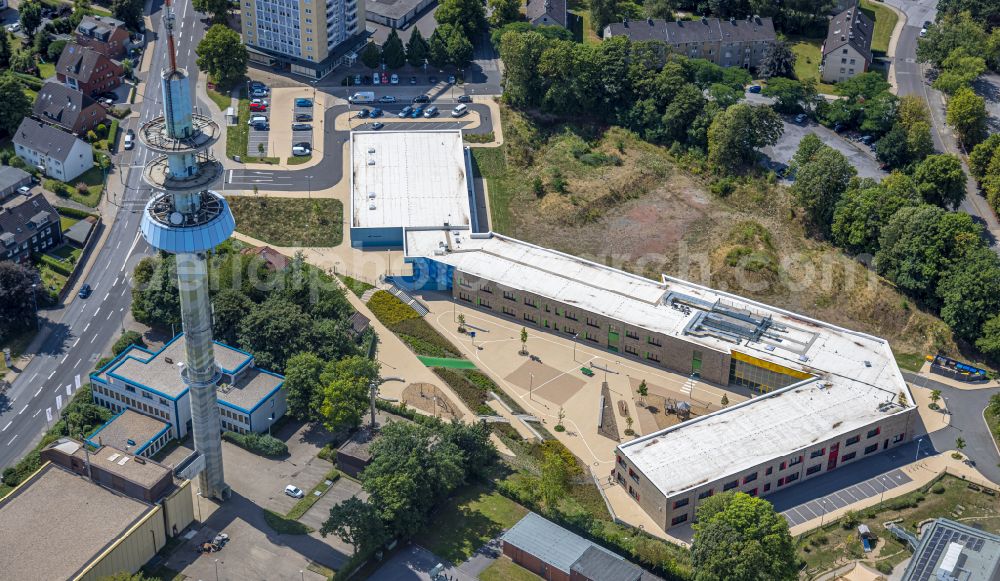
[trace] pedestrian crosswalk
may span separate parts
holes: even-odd
[[[696,380],[694,376],[690,376],[681,388],[681,393],[685,395],[690,395],[698,382]]]

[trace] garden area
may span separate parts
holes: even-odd
[[[366,291],[376,287],[366,282],[361,281],[346,275],[338,275],[339,280],[345,285],[345,287],[358,297],[362,297]]]
[[[875,20],[875,27],[873,35],[871,48],[876,57],[885,56],[891,37],[893,30],[897,23],[898,17],[895,11],[879,1],[867,0],[862,0],[860,4],[862,11]]]
[[[913,534],[918,534],[918,525],[930,519],[943,517],[978,526],[989,532],[1000,533],[1000,506],[995,491],[986,491],[979,486],[950,475],[945,475],[921,489],[858,512],[850,512],[840,519],[798,538],[799,554],[805,564],[805,572],[813,575],[833,568],[852,560],[866,559],[862,544],[858,536],[857,525],[867,525],[880,544],[865,561],[886,574],[912,554],[905,544],[894,537],[882,524],[892,521]]]
[[[418,356],[434,358],[463,359],[460,350],[439,333],[414,310],[392,294],[386,291],[376,291],[367,304],[376,318],[394,333]],[[486,405],[490,391],[494,392],[519,414],[524,410],[486,375],[474,368],[458,368],[432,367],[433,372],[446,383],[473,412],[482,415],[494,415],[494,411]]]
[[[104,189],[105,179],[104,172],[99,165],[95,165],[75,179],[73,185],[49,177],[43,181],[43,187],[61,197],[69,199],[89,207],[97,207]],[[95,154],[95,164],[97,164],[97,158]]]
[[[227,197],[239,232],[267,243],[283,247],[335,247],[343,242],[343,203],[335,199],[271,198],[265,195]]]
[[[490,540],[516,524],[528,511],[523,507],[482,484],[473,484],[461,490],[439,511],[424,533],[420,535],[422,545],[441,557],[455,563],[462,563],[473,555],[476,551]]]
[[[837,94],[834,85],[823,83],[820,79],[820,73],[819,68],[822,62],[822,56],[821,47],[824,39],[797,37],[790,38],[791,48],[796,57],[794,68],[795,78],[801,81],[812,80],[816,82],[817,91],[822,94]]]

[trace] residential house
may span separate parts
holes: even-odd
[[[626,36],[633,41],[661,41],[672,53],[694,58],[705,59],[724,67],[739,67],[754,69],[758,67],[766,49],[777,41],[772,19],[768,17],[751,16],[744,19],[731,18],[727,21],[716,18],[703,18],[694,21],[653,19],[634,21],[625,20],[605,26],[603,37]]]
[[[527,0],[526,7],[526,16],[528,21],[533,25],[557,25],[566,27],[568,22],[566,0]]]
[[[123,22],[107,16],[88,15],[83,17],[75,32],[75,40],[78,45],[91,48],[112,59],[119,60],[125,57],[130,35]]]
[[[829,23],[828,34],[822,48],[823,59],[821,67],[821,79],[828,84],[845,80],[867,71],[872,63],[871,45],[875,22],[863,12],[855,8],[850,8],[833,17]]]
[[[85,135],[87,131],[95,128],[106,121],[107,116],[106,109],[89,96],[84,94],[65,85],[50,81],[44,84],[35,101],[33,114],[36,118],[78,135]]]
[[[242,254],[257,257],[266,268],[272,272],[280,272],[284,270],[288,267],[289,262],[287,257],[272,248],[268,246],[262,246],[258,247],[250,247],[241,251]]]
[[[112,91],[121,85],[123,81],[124,70],[122,65],[94,49],[69,42],[64,48],[56,66],[56,74],[59,81],[87,95],[95,96],[103,92]]]
[[[30,165],[39,168],[48,176],[64,182],[70,182],[92,167],[94,163],[92,146],[71,134],[34,119],[24,118],[13,136],[16,154]]]
[[[0,208],[0,260],[25,263],[31,260],[32,255],[45,252],[61,244],[62,240],[59,215],[42,194],[37,194],[19,204],[9,204]]]

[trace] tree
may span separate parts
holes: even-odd
[[[1000,133],[995,133],[990,135],[983,141],[975,146],[969,154],[969,167],[972,175],[981,182],[985,176],[997,150],[1000,149]]]
[[[995,315],[990,318],[984,323],[978,339],[976,341],[976,347],[985,354],[994,358],[1000,358],[1000,315]],[[1000,393],[992,396],[997,399],[997,411],[1000,412]],[[1000,413],[995,414],[1000,416]]]
[[[326,366],[322,360],[313,353],[306,352],[297,354],[291,357],[286,364],[284,386],[287,393],[287,406],[288,412],[292,417],[302,420],[313,421],[321,418],[324,391],[322,383],[324,370]]]
[[[906,129],[902,124],[896,123],[891,130],[881,137],[876,143],[876,158],[885,165],[891,168],[899,168],[904,167],[910,163],[910,149]]]
[[[9,135],[13,135],[23,119],[32,113],[32,99],[25,93],[23,84],[19,79],[8,73],[3,73],[0,77],[0,101],[3,105],[0,109],[0,131]]]
[[[838,83],[836,87],[836,92],[845,97],[850,101],[869,100],[882,93],[888,92],[892,88],[879,72],[867,72],[845,80]]]
[[[985,137],[987,116],[984,99],[978,96],[970,88],[964,88],[957,91],[948,102],[946,120],[954,128],[966,149],[971,149]]]
[[[996,416],[1000,416],[1000,393],[991,396],[987,406],[989,413]]]
[[[0,340],[9,339],[11,334],[33,323],[35,319],[35,293],[41,289],[42,285],[38,271],[10,261],[0,261]]]
[[[403,538],[411,537],[422,530],[432,509],[465,481],[464,456],[456,444],[440,437],[427,426],[406,422],[392,422],[382,428],[380,437],[371,444],[372,461],[361,475],[363,489],[370,494],[369,502],[375,507],[380,519],[389,527],[392,535]]]
[[[966,447],[966,443],[965,440],[961,437],[957,437],[955,443],[956,449],[960,452]]]
[[[795,168],[796,178],[791,190],[805,210],[811,224],[826,236],[830,234],[835,210],[852,177],[856,174],[856,170],[839,151],[824,145],[805,163],[797,164]]]
[[[21,26],[24,32],[29,38],[34,36],[35,32],[41,24],[42,20],[41,9],[41,3],[36,0],[27,0],[19,5],[19,18]]]
[[[941,398],[941,390],[937,389],[933,389],[930,395],[930,399],[933,404],[937,404],[938,400],[939,402]]]
[[[428,61],[430,65],[439,68],[446,66],[449,61],[449,57],[447,47],[447,43],[438,26],[433,32],[429,40]]]
[[[960,161],[957,157],[951,154],[929,155],[916,167],[913,176],[918,191],[926,203],[940,206],[947,209],[956,209],[965,198],[966,177]]]
[[[565,431],[565,426],[564,428],[563,422],[565,418],[565,414],[564,410],[560,405],[557,415],[557,423],[555,428],[557,432],[561,432]]]
[[[116,356],[133,346],[146,347],[141,333],[133,330],[126,330],[114,344],[112,350],[113,355]]]
[[[978,339],[985,323],[1000,311],[1000,259],[980,238],[963,237],[957,243],[958,249],[946,269],[940,276],[937,293],[941,303],[940,315],[942,320],[949,325],[958,336],[973,342]]]
[[[911,161],[920,161],[934,152],[934,146],[931,131],[931,126],[929,122],[923,121],[919,121],[910,126],[907,135],[907,142],[909,153],[909,157]]]
[[[371,384],[377,380],[379,371],[378,362],[363,356],[354,355],[335,362],[324,369],[321,379],[325,387],[322,394],[322,417],[327,426],[334,430],[344,427],[355,427],[360,425],[363,414],[368,409]]]
[[[703,581],[722,579],[733,581],[749,581],[762,580],[777,581],[797,579],[797,560],[795,546],[790,534],[787,521],[775,511],[773,505],[765,500],[742,493],[725,492],[703,500],[697,510],[697,521],[693,526],[695,532],[691,550],[691,558],[696,580]]]
[[[731,106],[715,117],[708,130],[708,155],[710,163],[727,173],[733,173],[753,163],[756,156],[756,149],[776,143],[782,132],[783,127],[781,119],[770,107],[751,106],[743,103]]]
[[[404,46],[394,27],[390,32],[382,47],[382,57],[386,66],[391,69],[397,69],[403,66],[406,62],[406,56]]]
[[[381,63],[382,56],[379,47],[374,43],[368,43],[362,51],[361,56],[362,63],[367,67],[373,69],[378,68]]]
[[[231,345],[237,344],[238,340],[237,336],[240,323],[254,307],[254,302],[239,289],[230,288],[221,290],[212,298],[213,316],[213,334],[216,340]]]
[[[728,406],[729,402],[727,394],[724,393],[720,401],[720,403],[723,407]]]
[[[471,61],[474,53],[472,44],[467,36],[461,32],[459,28],[455,28],[448,34],[447,41],[447,52],[450,63],[459,68],[466,68]]]
[[[713,83],[708,90],[712,100],[716,102],[723,109],[739,102],[743,97],[742,93],[723,83]]]
[[[935,88],[948,94],[953,94],[960,89],[970,87],[975,80],[986,71],[986,63],[983,57],[969,54],[965,47],[959,47],[954,50],[944,61],[937,77],[932,84]]]
[[[10,43],[10,38],[6,29],[4,28],[0,28],[0,69],[5,69],[9,67],[12,51]]]
[[[776,98],[775,109],[779,112],[789,114],[799,112],[808,107],[817,96],[815,84],[812,80],[803,82],[786,78],[778,77],[770,80],[763,91],[764,95]]]
[[[566,494],[568,488],[570,475],[570,466],[564,456],[556,450],[546,449],[543,454],[539,486],[542,499],[548,509],[553,509],[558,505],[558,501]]]
[[[520,334],[521,349],[520,352],[522,355],[527,353],[526,345],[528,338],[528,333],[525,327],[522,327]]]
[[[36,65],[34,57],[29,50],[23,49],[15,50],[10,59],[10,67],[12,71],[20,73],[31,74],[37,74],[38,69]]]
[[[464,459],[463,465],[468,475],[484,477],[489,468],[497,461],[497,451],[490,439],[492,431],[489,425],[484,421],[479,421],[472,424],[467,424],[454,418],[450,423],[441,424],[437,431],[443,440],[453,443],[462,452]]]
[[[794,68],[796,56],[787,42],[782,40],[778,40],[766,46],[758,66],[758,74],[763,78],[768,79],[772,77],[787,77],[791,78],[794,73]]]
[[[439,25],[449,24],[460,30],[467,40],[475,38],[487,29],[487,24],[484,4],[479,0],[441,0],[434,14],[435,19]]]
[[[210,27],[196,49],[197,57],[197,65],[199,69],[209,74],[215,83],[224,87],[230,87],[244,78],[247,72],[248,54],[246,47],[243,43],[239,33],[221,24],[215,24]]]
[[[940,69],[951,54],[958,49],[963,49],[968,54],[987,54],[987,35],[982,25],[971,17],[969,13],[940,14],[936,23],[928,28],[925,36],[919,40],[916,53],[918,60],[922,62],[928,62]]]
[[[648,395],[648,387],[646,382],[643,378],[640,383],[637,389],[637,392],[640,397],[640,401],[644,403],[645,399]]]
[[[126,23],[130,28],[137,29],[142,22],[143,12],[143,0],[112,0],[111,7],[112,13],[114,17]]]
[[[379,546],[388,539],[388,535],[375,507],[353,495],[346,500],[332,507],[329,512],[329,517],[322,525],[320,532],[323,537],[333,534],[353,546],[353,556],[360,551],[369,551]]]
[[[981,229],[968,214],[946,211],[940,207],[925,204],[899,209],[882,229],[879,239],[879,249],[875,256],[874,264],[878,272],[896,284],[900,289],[932,304],[938,302],[937,289],[939,280],[947,268],[958,255],[958,248],[963,242],[980,239]],[[962,265],[960,270],[969,269],[970,265]]]
[[[259,366],[279,373],[283,372],[287,361],[292,355],[309,350],[311,346],[310,332],[313,321],[294,303],[279,296],[273,296],[264,302],[253,307],[240,323],[237,333],[238,342],[241,348],[253,354]]]
[[[46,55],[49,61],[54,63],[57,62],[65,47],[68,42],[67,40],[55,40],[48,45]],[[125,61],[129,59],[124,59],[123,66]]]
[[[429,53],[429,45],[420,32],[419,28],[414,28],[406,47],[406,57],[409,64],[414,67],[420,67],[424,65]]]
[[[211,17],[213,23],[224,24],[227,16],[230,4],[228,0],[193,0],[192,5],[195,10]]]
[[[877,184],[870,180],[852,180],[851,185],[841,198],[834,213],[831,234],[833,240],[837,245],[854,253],[865,253],[873,256],[878,249],[879,236],[883,227],[900,208],[919,205],[921,201],[915,186],[909,176],[900,172],[895,172],[885,178],[881,184]]]
[[[488,0],[488,6],[490,11],[489,22],[490,26],[498,28],[504,26],[509,23],[515,22],[521,19],[520,6],[521,4],[519,0]]]
[[[163,329],[172,329],[179,332],[181,323],[179,298],[177,285],[175,256],[168,256],[163,258],[155,257],[144,258],[135,268],[133,276],[134,286],[132,292],[132,312],[134,319],[138,322]]]

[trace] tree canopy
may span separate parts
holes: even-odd
[[[224,24],[230,5],[229,0],[193,0],[192,5],[194,9],[211,17],[214,23]]]
[[[386,66],[392,69],[397,69],[403,66],[406,62],[406,55],[404,46],[395,28],[393,28],[382,46],[382,58]]]
[[[736,172],[752,164],[757,156],[757,149],[776,143],[782,132],[783,126],[780,117],[769,107],[747,105],[740,103],[732,106],[715,116],[708,130],[708,152],[710,163],[729,172]]]
[[[0,261],[0,340],[9,338],[13,332],[20,330],[33,323],[35,316],[34,292],[41,288],[41,280],[38,271],[10,261]],[[32,285],[37,285],[38,289],[33,289]]]
[[[692,564],[696,572],[695,579],[701,581],[724,579],[728,581],[791,581],[798,578],[796,550],[785,519],[774,511],[774,507],[765,500],[742,493],[724,492],[702,501],[697,510],[697,521],[693,526],[695,532],[691,550]]]
[[[0,100],[4,105],[0,109],[0,131],[9,135],[13,135],[23,119],[32,113],[32,99],[25,93],[23,84],[18,78],[9,73],[5,73],[0,76]]]
[[[930,155],[916,166],[913,176],[918,191],[926,203],[940,206],[947,209],[956,209],[965,198],[966,176],[960,160],[952,154],[942,154],[940,155]]]
[[[851,179],[856,175],[856,170],[840,152],[828,146],[822,144],[817,147],[814,141],[810,139],[808,144],[805,139],[800,144],[800,150],[805,147],[800,156],[798,151],[794,162],[795,180],[791,190],[805,210],[813,227],[825,235],[830,234],[834,213],[842,194],[846,191]]]
[[[197,57],[197,65],[199,69],[209,74],[214,82],[224,87],[229,87],[240,81],[245,77],[249,58],[246,47],[243,43],[239,33],[222,24],[214,24],[208,30],[196,49]]]

